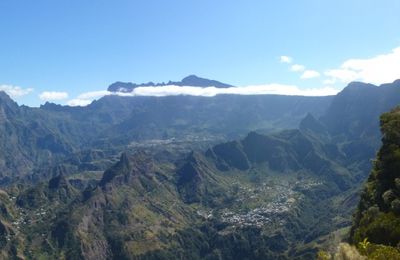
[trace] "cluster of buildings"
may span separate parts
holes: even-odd
[[[221,215],[221,220],[226,223],[238,227],[254,226],[260,228],[266,225],[276,224],[283,225],[286,213],[291,209],[297,200],[301,198],[301,194],[295,191],[296,188],[309,189],[323,183],[310,180],[303,180],[290,183],[285,183],[275,184],[272,186],[262,182],[262,185],[256,188],[251,188],[239,187],[240,192],[238,194],[237,203],[247,204],[253,202],[262,204],[261,205],[250,210],[246,213],[236,213],[232,210],[224,209]]]

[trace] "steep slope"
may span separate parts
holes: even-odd
[[[400,103],[400,80],[397,80],[392,83],[386,84],[379,86],[358,82],[352,82],[342,91],[336,95],[324,116],[321,117],[321,121],[325,124],[331,134],[335,136],[338,135],[347,136],[355,140],[360,139],[367,139],[371,137],[380,136],[379,129],[379,116],[383,113],[388,111]]]
[[[208,237],[215,245],[214,249],[226,253],[226,259],[239,259],[246,256],[254,258],[313,259],[321,243],[329,243],[329,237],[331,233],[350,224],[350,212],[347,208],[354,208],[354,201],[349,201],[349,191],[358,183],[347,169],[340,163],[345,161],[339,150],[333,151],[331,144],[326,144],[314,136],[297,130],[292,130],[270,135],[251,133],[243,140],[224,143],[214,146],[205,153],[205,158],[198,156],[188,158],[189,162],[178,171],[179,180],[185,178],[184,184],[178,190],[185,202],[194,205],[202,202],[206,207],[205,212],[212,212],[213,220],[208,232],[221,234],[213,238]],[[240,250],[232,249],[242,242],[248,244]],[[237,237],[237,241],[220,243],[233,237]],[[247,240],[251,238],[260,242],[253,244]],[[208,203],[210,196],[214,199],[213,203]],[[264,251],[255,254],[257,248]]]
[[[62,173],[61,174],[52,178],[47,182],[38,184],[28,188],[22,191],[17,198],[16,205],[22,208],[29,209],[37,209],[44,205],[50,208],[56,207],[60,205],[66,205],[72,202],[78,195],[78,191],[74,188],[72,186]]]
[[[68,257],[128,259],[156,259],[163,257],[170,259],[178,257],[195,259],[220,255],[225,259],[239,259],[245,255],[257,258],[270,257],[292,258],[296,255],[301,258],[314,253],[316,249],[308,246],[296,248],[301,244],[297,241],[302,234],[315,230],[303,241],[307,244],[341,223],[330,223],[331,227],[321,231],[321,222],[330,208],[325,205],[339,191],[331,186],[336,182],[324,177],[330,171],[309,170],[299,169],[297,163],[307,163],[300,151],[287,149],[276,156],[277,160],[286,158],[287,153],[292,153],[292,162],[284,164],[286,173],[269,170],[268,163],[270,152],[264,152],[262,158],[254,158],[253,155],[271,145],[270,138],[277,138],[274,151],[285,146],[281,138],[264,136],[253,133],[245,139],[233,145],[229,143],[213,147],[205,155],[193,153],[175,168],[171,165],[159,165],[142,153],[131,156],[124,153],[117,164],[105,172],[98,186],[84,192],[82,201],[74,204],[66,215],[59,216],[53,230],[58,230],[55,242],[60,251],[54,255],[66,253]],[[239,148],[251,166],[247,169],[240,169],[229,158]],[[295,143],[297,138],[309,139],[298,132],[284,133],[280,137]],[[234,250],[240,244],[252,240],[259,241]],[[308,152],[318,149],[316,144],[304,149]],[[339,170],[335,169],[337,179],[345,178]],[[221,171],[217,169],[222,162],[226,167]],[[278,182],[287,186],[277,189]],[[311,217],[315,210],[319,211],[318,216]],[[284,184],[290,180],[297,184]],[[237,218],[243,218],[242,222],[235,222]],[[252,138],[256,139],[257,143],[251,143]],[[327,186],[320,185],[327,180]],[[275,183],[268,184],[273,178]],[[263,247],[265,251],[256,251]],[[328,163],[328,159],[320,158]]]
[[[51,121],[48,114],[39,112],[38,110],[25,107],[20,107],[7,96],[4,92],[0,92],[0,184],[5,184],[15,178],[30,174],[33,168],[59,159],[70,154],[74,151],[74,145],[65,138],[58,128],[53,126],[49,121]]]
[[[400,166],[400,108],[398,107],[390,112],[385,113],[381,115],[380,125],[383,136],[382,139],[382,145],[377,155],[368,179],[363,188],[358,206],[353,216],[353,222],[350,232],[350,239],[351,246],[347,243],[340,243],[338,247],[330,252],[319,251],[319,259],[400,259],[400,252],[399,248],[400,236],[400,180],[398,170]]]
[[[132,259],[151,251],[164,250],[174,245],[170,239],[175,233],[189,226],[189,222],[193,223],[196,216],[192,209],[187,208],[178,198],[169,166],[158,165],[144,153],[138,153],[133,156],[122,154],[120,161],[104,173],[103,177],[98,186],[85,191],[82,200],[73,204],[68,212],[58,218],[53,230],[58,231],[55,239],[57,247],[69,257],[91,259],[95,258],[106,259]],[[58,255],[56,250],[53,255]]]
[[[203,155],[193,151],[185,160],[184,164],[179,169],[177,172],[177,189],[185,203],[199,203],[207,205],[212,205],[216,203],[218,197],[222,197],[227,191],[225,188],[227,184],[224,179],[216,174],[216,168],[211,165]]]
[[[50,259],[65,258],[161,259],[192,259],[205,258],[242,259],[246,257],[257,259],[312,259],[322,243],[328,243],[333,232],[350,225],[350,211],[355,205],[355,191],[366,173],[362,174],[377,146],[379,135],[374,129],[375,110],[383,110],[399,98],[397,82],[379,87],[352,84],[336,97],[240,96],[229,95],[210,98],[202,97],[129,97],[108,96],[83,108],[73,108],[47,104],[38,109],[17,106],[8,96],[1,95],[0,126],[1,144],[4,148],[0,152],[3,181],[22,176],[40,175],[51,180],[30,186],[17,185],[13,193],[17,200],[1,197],[0,230],[7,240],[0,242],[1,256]],[[358,242],[367,236],[372,242],[394,245],[399,241],[397,231],[398,209],[397,150],[399,111],[382,116],[383,146],[356,219],[359,226],[353,229],[353,239]],[[250,132],[245,138],[216,144],[205,152],[193,152],[173,165],[171,155],[181,148],[183,139],[192,143],[236,137],[255,129],[261,129],[269,134]],[[167,141],[179,147],[166,153],[167,160],[158,161],[147,153],[122,154],[118,162],[109,168],[115,155],[126,148],[136,151],[147,146],[146,140],[156,140],[149,143],[150,147],[164,147]],[[290,126],[299,123],[299,130],[288,130],[277,132],[277,128]],[[326,114],[321,116],[333,97],[333,102]],[[84,176],[90,176],[87,182],[79,180]]]
[[[47,167],[51,168],[65,159],[70,161],[84,150],[102,149],[106,154],[117,154],[128,147],[135,149],[139,141],[142,146],[168,142],[181,146],[184,142],[187,150],[201,143],[204,145],[242,137],[250,131],[258,130],[266,133],[283,129],[296,127],[309,112],[319,121],[308,117],[307,127],[324,135],[328,132],[332,140],[346,156],[349,164],[353,161],[361,162],[364,172],[369,170],[368,158],[372,158],[379,144],[380,135],[376,121],[378,115],[400,102],[399,81],[377,87],[361,83],[352,83],[335,97],[310,97],[267,95],[252,96],[230,95],[222,95],[211,97],[177,96],[161,97],[130,97],[106,96],[86,107],[68,107],[47,103],[39,108],[31,108],[18,105],[2,92],[0,96],[0,168],[1,172],[0,185],[6,185],[17,178],[30,176],[33,171],[38,178],[47,171]],[[181,82],[202,85],[213,81],[206,80],[190,75]],[[98,169],[104,170],[105,166]]]
[[[267,95],[252,96],[230,95],[221,95],[213,97],[179,96],[153,97],[136,97],[130,98],[132,110],[131,116],[106,130],[102,136],[111,137],[111,142],[120,144],[129,140],[167,139],[172,138],[183,140],[187,139],[194,140],[208,139],[221,141],[225,138],[237,138],[253,130],[262,129],[269,131],[296,127],[303,117],[309,112],[320,116],[330,103],[332,97],[310,97]],[[112,97],[116,103],[124,97]]]
[[[31,187],[19,187],[15,207],[19,221],[14,228],[20,229],[18,248],[28,258],[57,259],[174,259],[178,258],[189,259],[217,258],[224,259],[242,259],[246,257],[253,259],[312,259],[322,243],[327,243],[331,233],[350,224],[347,208],[353,207],[347,195],[357,182],[349,171],[343,165],[345,161],[344,156],[337,147],[333,149],[331,143],[307,130],[288,130],[268,135],[251,132],[244,139],[215,145],[203,153],[194,152],[175,164],[155,161],[149,153],[137,152],[132,155],[123,152],[118,162],[104,172],[100,180],[89,185],[81,192],[75,189],[63,175],[63,167],[59,169],[60,175]],[[303,125],[315,125],[306,123],[314,120],[308,115]],[[98,153],[91,153],[90,157],[96,157]]]
[[[399,173],[400,165],[400,107],[391,112],[383,114],[381,118],[381,130],[383,134],[382,142],[382,146],[377,155],[376,161],[363,191],[361,195],[361,199],[355,217],[351,237],[353,242],[357,243],[362,241],[366,238],[373,243],[393,246],[397,246],[400,241],[400,177]]]
[[[71,202],[78,197],[78,193],[61,174],[48,182],[28,187],[21,184],[9,188],[9,194],[2,190],[0,192],[0,258],[5,259],[24,259],[28,256],[35,254],[38,258],[47,259],[46,249],[49,245],[51,226],[55,221],[56,215],[66,209]],[[27,253],[28,247],[30,253]]]
[[[381,144],[380,140],[381,136],[379,129],[379,118],[382,113],[390,111],[394,107],[400,104],[400,79],[392,83],[384,84],[380,86],[358,82],[351,83],[342,91],[335,96],[325,114],[320,117],[316,116],[328,133],[332,142],[337,145],[346,157],[348,169],[356,167],[362,171],[359,174],[358,180],[364,180],[371,169],[371,164],[369,160],[375,157],[375,155]]]
[[[19,236],[19,230],[12,225],[17,219],[17,213],[13,205],[11,197],[4,190],[0,190],[0,259],[23,259],[23,255],[21,251],[21,240]]]
[[[299,125],[299,129],[306,132],[310,132],[316,134],[322,135],[326,135],[328,130],[327,129],[325,125],[314,117],[311,113],[308,113],[305,118],[301,121]]]
[[[0,185],[6,185],[18,179],[33,181],[54,176],[48,174],[55,167],[63,163],[72,170],[67,174],[81,171],[81,154],[95,150],[102,150],[105,155],[114,156],[126,148],[135,150],[137,145],[150,147],[158,143],[163,145],[167,142],[186,152],[193,148],[241,136],[252,130],[261,129],[268,131],[279,128],[294,127],[307,112],[319,115],[328,106],[332,97],[299,97],[267,95],[263,96],[245,96],[231,95],[211,97],[178,96],[172,97],[130,97],[106,96],[86,107],[68,107],[47,103],[39,108],[31,108],[18,105],[2,92],[0,100]],[[104,170],[110,165],[106,163],[95,166],[97,170]],[[91,162],[83,162],[90,167]]]
[[[249,133],[246,138],[239,142],[235,141],[218,145],[207,151],[206,155],[216,161],[216,167],[222,171],[228,171],[234,169],[245,171],[258,166],[263,165],[271,171],[279,173],[287,173],[301,171],[308,171],[322,178],[333,181],[341,190],[345,190],[351,186],[349,182],[352,182],[352,175],[342,166],[340,166],[340,157],[345,158],[339,151],[334,149],[328,144],[323,143],[317,138],[299,130],[286,130],[276,134],[264,135],[253,132]]]

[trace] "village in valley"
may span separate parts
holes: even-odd
[[[285,224],[285,220],[290,210],[295,208],[297,202],[301,200],[304,196],[299,190],[309,190],[324,183],[311,179],[306,180],[282,181],[278,183],[274,181],[269,181],[250,187],[246,185],[235,183],[233,185],[235,191],[236,197],[235,201],[231,207],[208,210],[198,210],[197,214],[203,218],[209,220],[216,219],[228,225],[229,228],[234,228],[255,227],[265,229],[269,229],[281,226]]]

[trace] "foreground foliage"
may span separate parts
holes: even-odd
[[[352,242],[356,244],[362,242],[364,238],[368,238],[371,243],[397,247],[400,241],[400,175],[399,171],[400,167],[400,109],[398,108],[389,113],[383,114],[381,118],[381,128],[383,135],[382,142],[382,146],[378,154],[372,171],[361,195],[361,199],[355,216],[351,234]]]

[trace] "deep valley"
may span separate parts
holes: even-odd
[[[178,96],[160,97],[123,97],[116,95],[106,96],[85,107],[70,107],[47,103],[38,109],[18,105],[4,93],[0,92],[0,258],[5,259],[314,259],[320,250],[334,250],[340,241],[348,239],[353,220],[352,216],[359,202],[360,191],[372,168],[371,161],[381,145],[379,116],[400,104],[400,81],[378,86],[356,82],[352,83],[336,96],[316,97],[270,95],[247,96],[233,95],[220,95],[213,97]],[[138,85],[119,82],[109,87],[113,91],[138,87]],[[365,232],[361,230],[352,233],[357,242]],[[193,84],[200,84],[202,79],[192,76]]]

